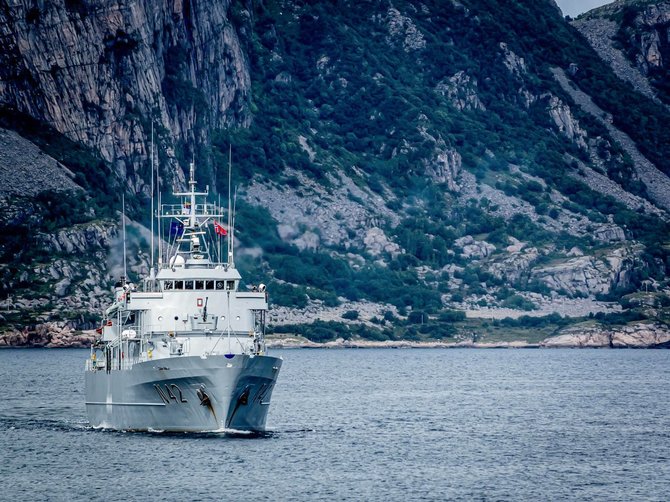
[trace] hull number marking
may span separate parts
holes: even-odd
[[[173,401],[177,403],[187,403],[187,400],[183,397],[183,393],[177,384],[171,383],[173,384],[164,384],[164,389],[158,384],[154,384],[154,387],[159,395],[161,399],[165,404],[169,404]]]

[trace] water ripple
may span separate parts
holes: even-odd
[[[551,350],[539,351],[408,350],[286,351],[268,422],[268,432],[254,436],[229,430],[204,433],[140,432],[93,429],[87,423],[83,401],[82,362],[87,352],[74,350],[4,351],[0,351],[0,381],[8,382],[0,406],[0,478],[4,481],[1,499],[14,500],[316,500],[612,500],[665,500],[670,492],[670,400],[665,400],[670,351]]]

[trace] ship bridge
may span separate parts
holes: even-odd
[[[143,280],[140,289],[124,280],[115,288],[115,302],[107,309],[102,329],[104,341],[113,341],[126,333],[128,337],[146,340],[162,337],[187,341],[186,347],[200,347],[195,353],[205,351],[204,347],[212,344],[201,338],[223,336],[239,339],[236,343],[246,351],[263,345],[268,300],[264,284],[241,288],[241,275],[235,267],[233,257],[233,235],[229,208],[228,229],[222,225],[223,211],[220,206],[206,202],[209,191],[197,192],[193,168],[191,164],[190,191],[173,194],[181,199],[180,203],[159,205],[158,221],[168,220],[169,224],[159,228],[159,234],[166,235],[167,239],[158,241],[160,248],[157,273],[152,266],[150,275]],[[222,240],[226,240],[226,250],[222,249]],[[252,345],[243,340],[253,340]]]

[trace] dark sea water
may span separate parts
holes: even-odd
[[[400,500],[670,500],[670,351],[638,350],[294,350],[272,351],[285,359],[267,422],[271,432],[262,437],[243,438],[214,434],[125,433],[89,429],[84,409],[83,372],[86,350],[0,349],[0,500]]]

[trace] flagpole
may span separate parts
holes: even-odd
[[[161,195],[161,181],[160,170],[157,162],[156,167],[156,190],[158,197],[158,216],[157,214],[158,222],[158,267],[160,268],[163,263],[163,245],[161,241],[163,234],[163,209],[162,205],[163,203],[163,199]]]
[[[125,211],[125,194],[122,193],[122,218],[123,246],[124,276],[124,280],[127,280],[127,264],[126,241],[126,234]]]
[[[234,268],[234,240],[235,218],[235,210],[237,195],[237,188],[236,186],[234,196],[234,201],[232,215],[232,224],[230,228],[230,234],[229,241],[231,244],[230,259],[231,267]]]
[[[233,145],[229,144],[229,155],[228,178],[228,229],[232,230],[231,224],[232,220],[231,202],[231,195],[232,175],[231,176],[232,169],[232,146]],[[228,251],[227,262],[229,266],[232,261],[232,249],[231,245],[232,235],[228,236],[227,247],[227,253]]]
[[[154,209],[154,143],[153,145],[154,137],[154,125],[152,119],[151,126],[151,153],[150,157],[151,161],[151,167],[150,171],[151,175],[151,216],[150,214],[151,222],[151,266],[150,277],[152,281],[155,279],[154,260],[154,216],[155,218]],[[153,281],[151,288],[153,291]]]
[[[223,263],[223,261],[221,255],[221,238],[217,239],[218,243],[217,248],[217,255],[219,262],[219,263]],[[221,208],[220,203],[220,192],[218,195],[218,202],[217,213],[220,213]]]
[[[158,204],[157,218],[158,230],[158,268],[162,267],[163,258],[162,233],[162,202],[160,184],[160,179],[158,166],[156,166],[156,184]]]

